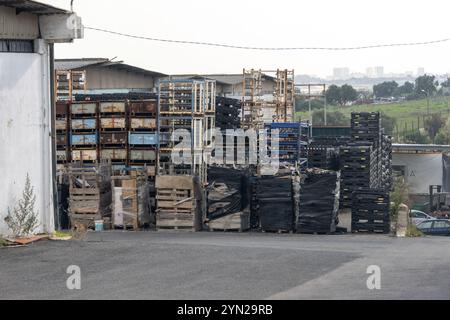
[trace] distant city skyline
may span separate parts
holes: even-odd
[[[366,68],[364,72],[353,70],[348,67],[336,67],[332,69],[332,74],[325,77],[325,79],[330,80],[345,80],[355,78],[388,78],[415,77],[420,76],[425,74],[426,72],[424,67],[417,67],[416,71],[412,71],[408,70],[403,72],[385,72],[384,66],[371,66]]]

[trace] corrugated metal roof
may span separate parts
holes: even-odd
[[[55,69],[63,71],[68,70],[72,70],[82,68],[93,65],[104,63],[110,61],[106,58],[85,58],[81,59],[56,59],[55,62]]]
[[[243,74],[186,74],[182,75],[171,75],[170,77],[173,79],[190,79],[203,78],[215,80],[218,82],[231,85],[241,84],[243,80]],[[270,80],[274,80],[274,78],[270,76],[263,74],[263,78],[266,79]]]
[[[26,12],[36,14],[61,14],[68,13],[68,11],[48,5],[40,2],[28,0],[0,0],[0,6],[12,7],[16,9],[18,13],[22,12]]]
[[[109,59],[105,58],[82,58],[78,59],[55,59],[55,70],[75,70],[84,69],[93,66],[98,67],[113,68],[119,70],[123,70],[131,72],[139,73],[151,76],[160,77],[168,76],[165,74],[161,73],[144,69],[119,62],[110,61]]]

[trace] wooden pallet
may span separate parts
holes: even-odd
[[[207,224],[210,231],[233,231],[242,232],[250,229],[250,214],[247,212],[238,212],[213,220],[209,221]]]

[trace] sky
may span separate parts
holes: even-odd
[[[265,47],[342,47],[392,43],[417,42],[450,38],[449,18],[450,1],[446,0],[379,0],[375,1],[361,0],[323,0],[319,1],[287,0],[149,0],[74,0],[74,10],[82,19],[85,26],[150,37]],[[440,74],[450,72],[450,41],[426,46],[403,47],[350,51],[293,51],[271,52],[251,51],[154,42],[109,35],[90,30],[85,30],[84,38],[71,44],[58,44],[55,49],[57,58],[103,57],[114,58],[139,67],[168,74],[191,73],[241,73],[243,68],[267,69],[295,69],[295,74],[309,74],[323,77],[331,75],[333,67],[348,67],[353,72],[365,72],[367,67],[384,66],[385,73],[416,72],[418,67],[424,67],[426,72]],[[70,9],[70,0],[39,0],[43,2],[65,9]]]

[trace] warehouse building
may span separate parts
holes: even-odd
[[[448,172],[450,168],[445,164],[448,162],[446,153],[450,152],[450,146],[440,145],[399,144],[393,144],[393,156],[392,163],[394,172],[398,175],[403,176],[408,184],[410,194],[415,195],[422,195],[427,196],[429,193],[429,185],[438,185],[443,186],[443,191],[450,192],[450,186],[447,181]]]
[[[74,13],[34,1],[20,0],[0,1],[0,149],[2,154],[0,160],[2,191],[0,195],[0,234],[8,234],[9,231],[4,220],[9,208],[13,208],[21,198],[27,174],[30,178],[36,198],[35,206],[40,225],[36,232],[52,232],[54,228],[54,209],[56,200],[54,184],[55,170],[56,166],[53,136],[53,72],[53,43],[70,42],[83,36],[83,29],[80,18]]]
[[[55,69],[58,71],[85,71],[86,91],[91,94],[100,93],[110,93],[108,92],[120,93],[132,91],[147,91],[154,92],[158,79],[168,76],[164,74],[144,69],[127,64],[120,61],[114,61],[104,58],[82,58],[80,59],[57,59],[55,62]]]

